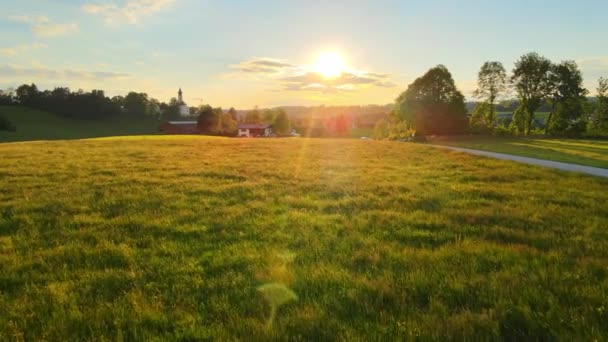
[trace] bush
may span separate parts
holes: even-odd
[[[387,138],[389,134],[389,130],[390,124],[384,119],[380,119],[382,120],[377,121],[374,128],[374,138],[377,140],[381,140]]]
[[[388,130],[388,140],[409,140],[414,135],[415,131],[410,129],[405,121],[397,121],[390,124]]]
[[[505,123],[497,125],[494,129],[494,134],[497,136],[509,136],[513,135],[513,132],[510,130],[508,125],[505,125]]]
[[[7,118],[0,116],[0,131],[4,131],[15,132],[16,130],[16,128]]]

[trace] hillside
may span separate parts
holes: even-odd
[[[348,139],[235,139],[193,136],[147,136],[0,145],[0,340],[51,341],[127,340],[215,340],[378,341],[437,340],[607,340],[608,236],[605,227],[608,220],[608,180],[451,152],[425,145]],[[279,289],[289,287],[298,297],[279,308],[271,324],[267,323],[271,310],[264,298],[280,301],[280,290],[263,297],[258,289],[264,284]]]
[[[52,113],[20,106],[0,106],[0,116],[7,118],[16,128],[16,132],[12,132],[0,131],[0,142],[40,140],[75,139],[111,136],[146,134],[152,134],[158,131],[158,123],[154,120],[111,120],[107,121],[79,120],[67,119],[59,117]]]

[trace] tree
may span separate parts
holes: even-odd
[[[223,135],[230,136],[236,135],[237,127],[237,122],[232,116],[229,111],[221,114],[221,122],[220,126],[221,128],[221,132],[219,132]]]
[[[553,65],[549,75],[552,90],[549,98],[552,108],[547,120],[545,127],[545,134],[551,133],[576,135],[582,133],[586,127],[586,122],[583,115],[586,98],[588,92],[583,86],[583,80],[582,73],[574,61],[564,61],[559,64]]]
[[[234,121],[238,121],[238,114],[235,108],[231,107],[228,111],[228,113]]]
[[[485,101],[478,104],[473,111],[469,120],[469,126],[473,133],[490,133],[494,126],[495,122],[494,106],[488,102]]]
[[[177,99],[178,98],[172,97],[169,102],[169,104],[162,104],[160,105],[161,113],[161,120],[164,121],[176,120],[180,118],[181,117],[179,109],[180,104],[179,103]]]
[[[138,118],[144,117],[149,114],[149,103],[148,94],[144,93],[129,92],[124,99],[124,108],[129,115],[133,117],[140,117]]]
[[[33,83],[30,85],[24,84],[18,87],[15,92],[16,97],[19,103],[23,105],[27,105],[31,106],[36,104],[36,100],[38,99],[39,92],[37,86]]]
[[[246,114],[244,122],[248,124],[258,124],[262,123],[262,117],[257,107],[257,105],[254,109],[246,113]]]
[[[11,89],[7,89],[6,91],[4,90],[0,90],[0,105],[9,105],[13,103],[13,90]]]
[[[389,125],[388,121],[384,119],[380,119],[380,120],[376,122],[374,129],[374,137],[376,140],[380,140],[384,139],[388,137],[389,129]]]
[[[262,113],[262,121],[266,123],[272,123],[274,122],[276,117],[278,114],[278,110],[272,109],[264,109]]]
[[[398,120],[404,120],[410,128],[416,129],[417,135],[438,134],[456,134],[465,132],[467,123],[466,112],[464,97],[456,87],[452,76],[446,67],[442,65],[438,65],[430,70],[424,75],[413,82],[406,91],[400,94],[396,101],[394,114]]]
[[[197,128],[203,133],[210,134],[216,134],[220,133],[221,129],[220,124],[222,110],[219,108],[214,109],[210,105],[203,105],[199,107],[199,115],[197,124]]]
[[[290,131],[290,126],[291,126],[289,118],[284,110],[282,108],[277,110],[277,114],[274,120],[273,128],[274,132],[280,135],[284,135],[289,133]]]
[[[478,109],[484,109],[483,116],[487,127],[494,127],[496,117],[495,110],[495,103],[500,94],[501,93],[507,90],[507,75],[502,63],[495,61],[491,62],[485,62],[478,74],[478,88],[474,91],[474,96],[483,99],[486,105]]]
[[[608,133],[608,78],[603,78],[603,77],[598,80],[597,94],[595,106],[591,120],[590,124],[591,128],[600,132]]]
[[[513,86],[518,96],[522,109],[520,113],[524,114],[523,121],[524,124],[523,131],[527,136],[530,132],[536,111],[542,105],[542,100],[550,94],[552,87],[549,75],[552,67],[552,62],[536,53],[532,52],[522,56],[516,63],[511,80]]]
[[[112,96],[111,100],[114,104],[121,108],[124,108],[125,102],[125,97],[120,95],[118,95],[113,97]]]

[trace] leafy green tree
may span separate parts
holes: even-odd
[[[410,139],[414,132],[408,125],[406,121],[402,120],[397,120],[389,125],[388,140],[395,140]]]
[[[244,122],[248,124],[259,124],[263,122],[262,116],[256,105],[254,109],[246,113],[245,117]]]
[[[228,111],[228,113],[234,121],[238,121],[238,114],[234,107],[231,107]]]
[[[374,137],[376,140],[380,140],[385,139],[388,137],[389,129],[389,125],[388,121],[384,119],[381,119],[376,122],[374,129]]]
[[[469,125],[473,133],[491,133],[495,122],[495,118],[494,105],[484,101],[478,104],[473,111],[469,120]]]
[[[583,80],[582,73],[574,61],[564,61],[559,64],[553,65],[549,77],[552,89],[549,100],[552,106],[552,109],[548,117],[545,127],[545,133],[574,135],[582,133],[585,129],[587,124],[584,115],[587,91],[583,86]]]
[[[603,77],[598,80],[597,94],[595,106],[591,120],[590,125],[592,129],[604,133],[608,133],[608,78],[603,78]]]
[[[30,106],[35,104],[38,99],[40,93],[36,85],[33,83],[30,85],[24,84],[18,87],[15,92],[16,97],[17,101],[21,104]]]
[[[281,109],[277,110],[277,114],[274,120],[273,128],[274,132],[280,135],[284,135],[289,133],[290,132],[291,124],[288,116],[285,111],[281,108]]]
[[[485,62],[478,74],[478,88],[474,91],[474,96],[483,99],[485,103],[481,109],[485,110],[483,117],[488,128],[489,127],[493,127],[496,119],[495,106],[496,101],[500,94],[507,90],[508,81],[505,69],[501,63],[496,61]]]
[[[510,131],[515,134],[525,134],[526,123],[526,119],[529,115],[526,108],[523,106],[518,106],[513,113],[511,122],[509,126]]]
[[[176,120],[180,118],[181,117],[179,107],[180,105],[177,99],[178,98],[172,97],[169,102],[169,103],[164,105],[160,104],[161,110],[161,120],[165,121]]]
[[[221,116],[222,112],[220,107],[215,109],[208,105],[203,105],[199,107],[199,115],[197,124],[197,128],[203,133],[210,134],[216,134],[220,133],[221,129]]]
[[[0,105],[9,105],[13,103],[13,93],[14,93],[12,89],[9,89],[5,90],[0,90]]]
[[[417,135],[438,134],[456,134],[465,132],[467,124],[466,109],[462,93],[457,89],[451,74],[445,66],[438,65],[416,80],[397,98],[394,112],[397,119],[406,122],[409,127],[416,129]]]
[[[221,114],[221,123],[220,125],[221,129],[221,133],[222,135],[231,136],[236,135],[237,127],[237,122],[233,117],[230,112],[229,110],[228,112],[224,113]]]
[[[541,105],[543,100],[551,93],[552,85],[549,75],[552,67],[552,62],[536,53],[532,52],[524,55],[516,62],[511,81],[519,99],[522,109],[518,112],[523,115],[523,121],[522,133],[528,135],[532,127],[535,113]]]
[[[132,117],[136,117],[141,118],[147,116],[149,113],[149,103],[148,94],[144,93],[129,92],[124,99],[124,108],[128,115]]]
[[[272,123],[274,122],[276,117],[278,114],[278,110],[274,109],[264,109],[262,113],[262,121],[266,123]]]

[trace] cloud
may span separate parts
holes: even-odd
[[[390,80],[388,75],[384,74],[364,72],[342,72],[337,78],[326,78],[314,71],[309,71],[298,75],[282,78],[281,82],[284,90],[301,90],[329,92],[352,91],[365,86],[388,87],[392,87],[397,86]]]
[[[30,44],[24,44],[16,46],[4,48],[0,49],[0,54],[4,55],[5,56],[16,56],[37,49],[46,48],[47,46],[46,44],[40,43],[34,43]]]
[[[297,67],[291,64],[286,63],[280,60],[268,58],[260,58],[247,61],[245,61],[233,66],[232,67],[246,73],[273,74],[279,74],[287,70],[292,69]]]
[[[29,25],[32,33],[37,36],[42,37],[52,37],[59,36],[78,31],[79,27],[77,23],[55,23],[46,16],[37,16],[18,15],[10,17],[11,20]]]
[[[141,17],[152,14],[161,10],[174,2],[176,0],[128,0],[121,6],[119,6],[114,3],[91,3],[83,5],[82,8],[86,13],[103,16],[108,24],[117,24],[125,21],[131,24],[137,23]]]
[[[22,67],[11,65],[0,66],[0,79],[7,78],[7,79],[24,78],[46,79],[57,80],[71,79],[84,80],[117,80],[128,79],[132,77],[131,75],[123,73],[100,71],[90,71],[70,69],[54,69],[43,67]]]
[[[232,79],[239,78],[244,78],[263,79],[271,81],[278,86],[280,90],[297,91],[308,91],[325,93],[348,92],[354,91],[366,87],[394,87],[397,85],[391,81],[390,75],[383,73],[371,72],[351,69],[343,71],[338,77],[332,78],[327,78],[322,75],[309,66],[299,65],[288,63],[283,60],[271,58],[255,58],[230,66],[238,72],[227,75]]]

